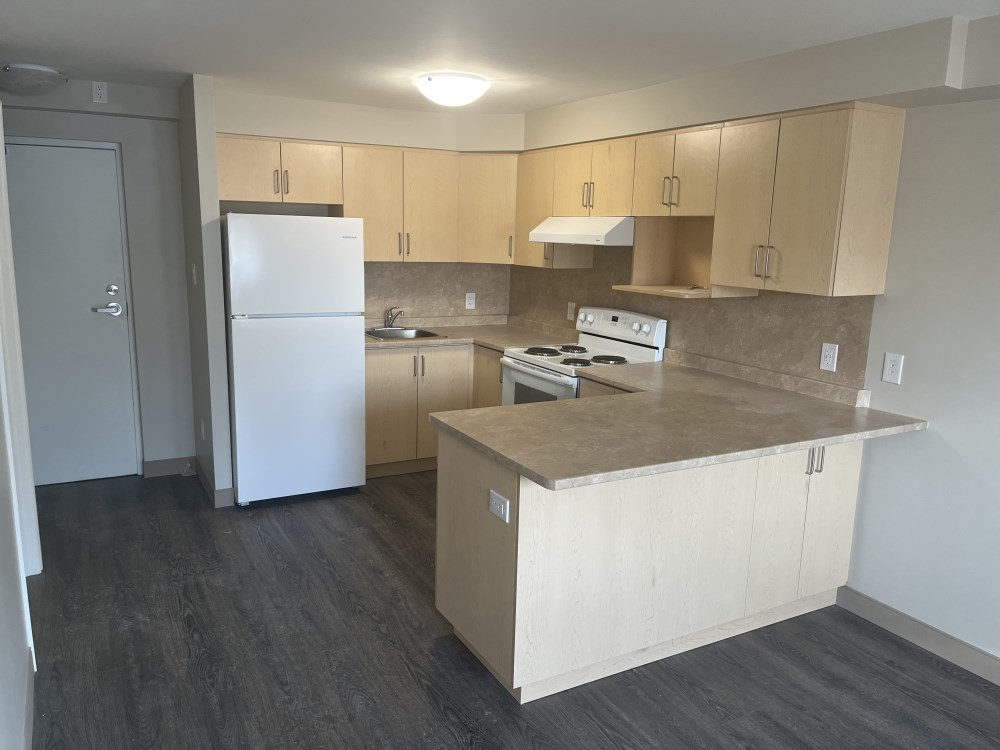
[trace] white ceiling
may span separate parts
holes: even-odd
[[[297,97],[412,109],[435,109],[418,95],[409,80],[420,72],[449,68],[484,74],[495,81],[493,89],[469,110],[485,113],[517,113],[606,93],[631,89],[770,55],[954,15],[976,18],[1000,13],[999,0],[589,0],[242,0],[4,0],[0,33],[0,60],[55,65],[74,78],[175,85],[186,72],[216,76],[229,88]]]

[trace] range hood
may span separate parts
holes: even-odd
[[[632,246],[634,234],[634,217],[549,217],[529,233],[529,240],[533,242],[609,246]]]

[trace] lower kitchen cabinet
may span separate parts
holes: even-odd
[[[809,596],[838,588],[846,583],[850,561],[863,441],[761,457],[757,474],[756,497],[745,615],[751,615]]]
[[[366,464],[371,465],[400,462],[437,456],[437,430],[428,422],[428,413],[469,408],[471,355],[469,346],[373,348],[366,352]]]
[[[411,460],[416,457],[417,430],[417,400],[419,355],[417,348],[389,348],[367,350],[365,359],[366,405],[366,464],[370,465]]]
[[[472,408],[479,408],[497,406],[501,405],[502,397],[502,375],[501,362],[502,352],[491,349],[477,344],[474,348],[473,357],[473,377]]]
[[[436,457],[438,452],[437,428],[430,424],[428,415],[433,412],[469,409],[470,396],[471,354],[469,346],[443,346],[439,347],[421,347],[419,351],[419,372],[416,459]]]

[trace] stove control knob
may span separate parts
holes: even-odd
[[[647,323],[642,325],[641,330],[643,334],[647,335],[649,334],[651,330],[651,326]]]
[[[585,314],[581,312],[578,316],[578,320],[581,324],[582,323],[584,322],[586,318]]]
[[[632,330],[636,332],[637,333],[639,332],[641,327],[640,323],[636,322],[632,324]]]
[[[592,314],[587,314],[586,317],[586,322],[589,324],[593,324],[595,320],[595,316]]]

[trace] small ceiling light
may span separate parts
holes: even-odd
[[[485,77],[472,74],[449,72],[434,72],[423,74],[417,77],[414,82],[419,91],[430,101],[443,106],[454,107],[467,105],[479,99],[492,85]]]
[[[35,95],[45,93],[68,82],[68,78],[57,70],[47,66],[19,63],[0,64],[0,90],[19,95]]]

